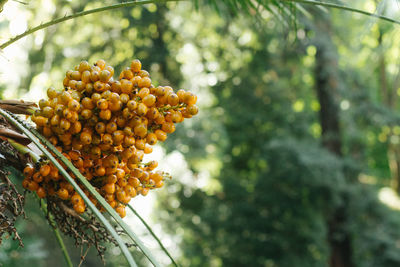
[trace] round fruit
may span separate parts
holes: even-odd
[[[142,162],[145,154],[151,154],[156,143],[167,139],[167,135],[174,132],[177,124],[182,122],[185,118],[190,118],[198,113],[197,96],[182,89],[176,92],[169,86],[154,86],[148,72],[142,69],[140,60],[133,60],[130,65],[119,74],[119,80],[113,80],[114,68],[101,59],[93,65],[84,60],[72,70],[67,71],[63,81],[64,90],[57,90],[51,87],[47,91],[48,99],[39,100],[39,107],[31,117],[37,128],[79,171],[96,189],[117,212],[122,217],[126,216],[125,204],[139,194],[146,196],[150,190],[162,187],[164,183],[164,173],[154,171],[158,165],[157,161]],[[27,165],[23,171],[25,178],[22,183],[23,187],[36,193],[41,199],[50,196],[58,197],[79,214],[85,212],[86,206],[82,199],[54,165],[45,160],[35,166]],[[90,195],[89,199],[101,209],[95,198]],[[82,186],[76,176],[69,171],[67,172]],[[60,165],[66,168],[59,158]]]

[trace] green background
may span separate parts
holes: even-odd
[[[3,99],[18,98],[38,101],[50,85],[61,88],[64,73],[82,60],[93,62],[102,57],[119,72],[135,58],[141,59],[144,69],[149,71],[155,85],[169,85],[176,89],[184,88],[198,94],[200,113],[196,117],[181,124],[156,153],[162,169],[168,170],[174,176],[163,188],[150,193],[146,198],[139,197],[131,201],[147,218],[178,263],[183,266],[362,266],[400,266],[400,114],[399,110],[400,82],[400,26],[373,18],[343,11],[303,5],[298,10],[259,7],[257,11],[230,8],[220,2],[218,9],[200,0],[198,9],[191,1],[112,10],[71,20],[35,33],[6,48],[0,55],[0,86]],[[4,266],[60,266],[64,264],[61,252],[33,197],[28,195],[26,206],[27,219],[19,218],[17,226],[26,247],[18,249],[18,243],[7,238],[0,248],[0,263]],[[0,16],[0,35],[2,42],[34,25],[71,13],[115,3],[111,1],[69,1],[39,0],[23,5],[13,1],[6,4]],[[353,0],[351,6],[395,18],[400,14],[400,4],[396,1]],[[169,261],[133,215],[128,213],[127,220],[164,265],[168,265]],[[105,266],[124,266],[126,262],[118,249],[109,247]],[[81,266],[100,266],[101,262],[92,248]],[[79,264],[80,252],[66,236],[66,241],[75,265]],[[134,256],[144,267],[149,264],[138,252]]]

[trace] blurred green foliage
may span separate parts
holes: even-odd
[[[266,10],[253,17],[245,13],[216,12],[213,8],[200,5],[197,11],[192,3],[171,3],[104,12],[67,22],[34,34],[16,44],[23,55],[10,62],[2,58],[2,65],[14,67],[15,77],[4,77],[1,82],[4,97],[37,98],[43,96],[47,86],[54,85],[60,89],[63,73],[83,59],[94,60],[104,58],[119,71],[133,58],[139,58],[150,73],[155,84],[167,84],[177,89],[183,87],[198,93],[201,112],[198,117],[182,124],[163,146],[167,152],[183,155],[188,167],[171,171],[175,178],[163,189],[157,191],[158,200],[153,216],[177,247],[172,253],[183,266],[328,266],[332,247],[328,239],[329,221],[337,212],[345,219],[335,238],[351,237],[351,260],[354,266],[400,266],[400,207],[394,202],[390,208],[381,202],[383,189],[392,186],[397,177],[393,165],[399,161],[400,123],[398,99],[399,95],[399,49],[397,45],[400,34],[398,26],[368,18],[332,10],[325,18],[333,25],[329,41],[338,64],[325,67],[338,73],[339,92],[334,97],[339,110],[343,156],[333,155],[321,145],[320,105],[315,86],[317,44],[327,42],[315,32],[318,26],[314,18],[321,9],[306,8],[310,17],[298,14],[296,27],[285,25],[279,17]],[[33,199],[28,197],[27,206],[28,221],[20,220],[19,228],[26,246],[21,250],[9,239],[0,249],[0,261],[5,266],[20,266],[28,262],[33,266],[58,266],[61,256],[54,239]],[[24,13],[27,25],[35,25],[41,21],[61,16],[65,13],[102,6],[101,2],[41,0],[22,7],[10,2],[3,9]],[[400,12],[394,1],[387,3],[356,0],[353,5],[360,8],[376,8],[381,14],[392,16]],[[106,266],[120,266],[124,264],[117,250],[111,249]],[[101,263],[92,250],[82,266],[97,266]],[[0,31],[5,37],[13,25],[5,16],[0,23]],[[67,241],[75,263],[79,262],[80,251]]]

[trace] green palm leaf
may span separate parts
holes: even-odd
[[[157,241],[161,248],[170,259],[173,265],[177,267],[178,267],[178,265],[165,247],[157,236],[152,229],[140,215],[129,203],[128,205],[129,209],[135,214],[147,229],[156,241]]]
[[[89,199],[80,187],[68,173],[61,165],[53,156],[51,152],[55,153],[57,157],[61,158],[61,160],[69,167],[72,165],[57,149],[53,146],[48,146],[49,151],[48,149],[38,141],[49,144],[45,138],[35,131],[34,131],[23,122],[20,122],[16,116],[0,108],[0,113],[5,119],[24,133],[43,153],[58,169],[65,178],[74,188],[79,195],[80,195],[87,205],[110,233],[117,242],[121,250],[128,262],[130,266],[137,266],[132,256],[124,242],[118,234],[115,229],[110,223]],[[101,200],[105,202],[103,198],[99,195],[94,195],[101,204]],[[78,172],[82,176],[76,168],[70,170],[77,176],[74,171]],[[37,140],[36,136],[42,137]],[[86,181],[86,179],[82,178],[81,179]],[[110,209],[112,208],[107,204]],[[90,188],[87,189],[90,191]]]

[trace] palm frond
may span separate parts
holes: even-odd
[[[318,1],[310,0],[279,0],[282,2],[290,2],[303,4],[308,5],[312,5],[324,7],[337,9],[356,13],[372,17],[377,18],[381,20],[400,25],[400,21],[380,14],[368,12],[363,10],[343,5],[327,2]]]
[[[225,10],[232,14],[236,14],[240,12],[244,12],[252,15],[258,11],[258,6],[260,6],[274,14],[276,9],[286,20],[292,20],[295,18],[297,9],[302,13],[305,9],[300,6],[310,5],[327,8],[332,8],[356,13],[380,19],[391,23],[400,24],[400,21],[383,15],[369,12],[345,5],[337,4],[326,1],[304,0],[201,0],[194,0],[196,9],[197,8],[201,7],[200,2],[212,7],[218,11]]]
[[[70,257],[66,247],[60,233],[52,216],[52,214],[49,214],[49,213],[46,206],[47,206],[44,200],[42,199],[40,199],[40,205],[41,209],[45,215],[46,216],[48,216],[48,220],[53,231],[55,235],[56,239],[60,246],[62,252],[64,256],[66,263],[68,267],[73,267],[73,265]]]
[[[273,13],[277,10],[288,20],[291,21],[296,17],[296,12],[298,9],[301,13],[306,10],[298,5],[312,5],[320,7],[333,8],[353,12],[380,19],[391,23],[400,24],[400,21],[392,18],[343,5],[327,2],[308,0],[228,0],[202,0],[201,2],[213,8],[219,13],[223,10],[227,10],[234,14],[241,12],[245,12],[253,15],[258,12],[259,6]],[[65,21],[84,16],[96,13],[103,12],[115,9],[138,6],[153,3],[153,4],[169,2],[178,2],[183,0],[165,0],[161,1],[153,0],[147,0],[143,1],[129,1],[121,3],[83,11],[52,20],[29,29],[23,33],[16,36],[3,43],[0,44],[0,49],[3,49],[24,37],[29,35],[35,32],[60,23]],[[194,6],[197,10],[201,7],[200,0],[194,0]]]
[[[52,153],[55,153],[58,158],[62,157],[71,165],[68,160],[59,153],[57,149],[53,146],[48,146],[48,149],[40,143],[40,141],[36,138],[38,134],[41,138],[47,142],[43,142],[48,144],[47,140],[38,133],[34,133],[32,129],[23,122],[19,121],[19,119],[14,115],[0,108],[0,115],[4,117],[8,121],[24,133],[43,153],[59,171],[65,178],[74,188],[88,206],[96,216],[103,224],[117,242],[121,250],[128,262],[130,266],[137,266],[134,260],[125,243],[118,234],[114,227],[110,223],[104,216],[96,207],[90,200],[79,186],[74,180],[55,158],[53,157]],[[95,196],[100,203],[102,199],[105,202],[101,196]],[[68,167],[68,165],[64,162]]]
[[[39,139],[42,143],[46,145],[48,149],[56,155],[67,167],[78,179],[85,187],[96,199],[111,216],[124,231],[139,248],[152,264],[157,267],[161,266],[149,250],[141,241],[139,238],[121,218],[116,212],[105,200],[95,189],[88,181],[70,161],[51,144],[47,139],[34,129],[29,129],[32,134]],[[89,201],[92,206],[97,209],[91,201]],[[76,182],[71,178],[74,183]],[[72,183],[68,179],[68,182]]]
[[[23,33],[16,36],[1,44],[0,45],[0,49],[3,49],[22,38],[31,34],[35,32],[46,28],[60,23],[69,20],[88,15],[101,12],[122,8],[138,6],[148,4],[154,3],[155,4],[159,3],[172,2],[177,2],[182,0],[165,0],[161,1],[153,0],[147,0],[143,1],[129,1],[117,4],[109,5],[102,7],[79,12],[49,21],[50,22],[43,23],[28,30]]]
[[[157,241],[161,248],[170,259],[173,265],[177,267],[178,267],[178,265],[165,247],[157,236],[152,229],[140,215],[132,206],[133,205],[128,204],[129,209],[135,214],[147,229],[156,241]]]

